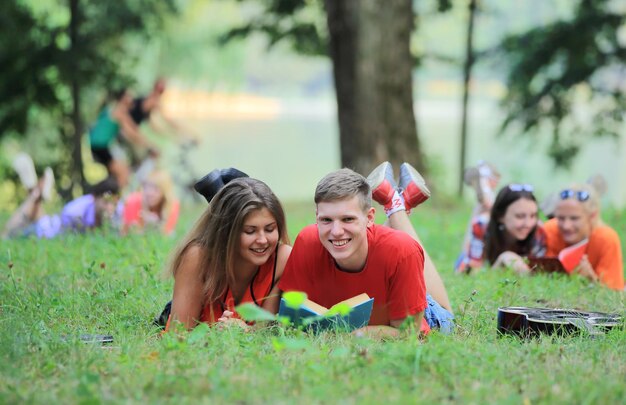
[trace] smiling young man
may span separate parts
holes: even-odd
[[[424,276],[425,255],[421,245],[411,235],[388,227],[374,224],[375,210],[372,206],[372,192],[367,179],[352,170],[342,169],[327,175],[319,182],[315,192],[316,214],[316,224],[305,227],[298,235],[278,288],[283,291],[304,291],[310,299],[326,307],[365,292],[375,300],[369,324],[363,331],[374,335],[393,336],[398,334],[397,328],[409,317],[413,317],[417,327],[426,333],[430,328],[424,317],[424,311],[429,307]],[[385,181],[384,177],[375,186],[387,186],[385,202],[397,209],[389,215],[398,213],[406,217],[405,202],[400,196],[401,191],[395,189],[395,185]],[[382,187],[373,187],[377,192]]]

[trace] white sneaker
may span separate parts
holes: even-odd
[[[31,157],[27,153],[21,152],[14,157],[13,163],[13,167],[19,177],[21,182],[26,189],[30,190],[36,187],[37,183],[37,177],[33,161]]]
[[[44,174],[42,178],[41,191],[41,195],[44,200],[48,202],[51,198],[55,183],[54,173],[50,167],[45,167]]]

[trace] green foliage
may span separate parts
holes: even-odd
[[[271,321],[276,321],[276,315],[269,312],[254,304],[250,303],[245,303],[236,307],[236,311],[241,317],[243,319],[248,322]]]
[[[624,122],[623,113],[626,108],[626,97],[620,87],[620,67],[626,60],[626,46],[620,36],[620,31],[626,22],[626,15],[609,0],[578,0],[573,18],[530,29],[522,34],[510,36],[501,42],[502,61],[508,65],[507,80],[508,91],[503,103],[508,115],[502,125],[503,130],[515,123],[520,125],[522,132],[537,133],[544,124],[552,129],[552,143],[548,152],[557,166],[569,166],[585,141],[592,137],[605,136],[618,137]]]
[[[624,295],[573,277],[555,276],[518,277],[509,271],[487,270],[474,276],[453,275],[452,268],[464,231],[470,207],[454,206],[442,210],[438,201],[430,201],[412,214],[414,223],[446,283],[456,317],[457,328],[450,337],[434,331],[423,342],[411,335],[397,340],[381,342],[342,333],[309,334],[300,330],[268,324],[251,333],[235,328],[216,329],[203,324],[188,332],[179,330],[162,335],[150,324],[153,317],[171,297],[172,281],[161,277],[162,267],[177,241],[157,235],[133,235],[123,238],[107,231],[43,241],[28,239],[3,241],[0,251],[0,307],[2,323],[0,330],[0,402],[5,403],[284,403],[297,399],[304,403],[373,403],[381,399],[395,403],[621,403],[626,394],[624,354],[626,331],[623,327],[595,340],[582,335],[564,337],[544,336],[530,341],[496,334],[496,314],[498,306],[520,305],[566,307],[626,314]],[[114,343],[106,346],[87,344],[74,337],[84,333],[113,334]],[[624,212],[604,213],[624,239],[626,228]],[[191,213],[185,212],[176,240],[194,222]],[[306,209],[287,211],[291,224],[301,222]],[[291,235],[300,230],[292,225]]]
[[[59,102],[55,89],[55,81],[58,77],[58,51],[56,42],[60,34],[59,30],[46,27],[36,20],[27,7],[17,1],[9,1],[4,4],[3,11],[0,15],[0,69],[2,76],[0,83],[0,138],[10,130],[25,132],[31,106],[38,105],[44,108],[54,108]]]
[[[262,9],[241,26],[229,30],[221,37],[220,42],[225,44],[236,38],[244,38],[256,32],[266,35],[269,41],[269,48],[282,40],[288,41],[297,52],[309,55],[327,55],[328,34],[322,10],[321,0],[267,0],[262,2]]]
[[[42,3],[30,1],[8,1],[0,19],[0,69],[3,73],[0,83],[0,139],[10,135],[21,138],[25,136],[32,121],[36,119],[46,119],[54,124],[46,131],[60,134],[56,144],[61,151],[58,161],[51,164],[57,173],[65,175],[69,182],[64,194],[68,197],[74,184],[82,182],[81,138],[83,134],[83,123],[81,97],[87,90],[104,87],[109,91],[129,84],[128,66],[134,58],[126,48],[125,40],[133,35],[146,35],[158,28],[165,15],[175,12],[174,0],[136,0],[120,2],[106,2],[91,0],[70,0],[59,2]]]
[[[298,309],[304,302],[307,298],[306,293],[295,291],[290,291],[284,293],[282,297],[284,300],[287,306],[293,309]]]
[[[271,47],[282,41],[288,42],[296,52],[306,55],[327,55],[329,36],[323,0],[264,0],[259,2],[262,6],[243,25],[231,29],[221,36],[220,43],[224,45],[235,39],[245,38],[255,33],[261,33],[268,38],[268,46]],[[444,13],[449,11],[453,8],[452,0],[434,0],[429,2],[429,6],[434,6],[437,12]],[[419,63],[421,55],[415,55],[416,65]],[[418,2],[414,2],[414,9],[417,14]],[[252,3],[248,0],[236,0],[242,3]]]

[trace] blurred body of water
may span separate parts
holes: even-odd
[[[191,122],[203,136],[203,141],[190,157],[199,176],[216,167],[233,166],[267,182],[282,200],[311,200],[317,181],[328,172],[340,167],[338,131],[334,99],[321,99],[316,101],[304,100],[278,100],[278,112],[265,118],[241,119],[208,118]],[[539,198],[572,182],[583,182],[594,173],[602,174],[608,180],[609,190],[604,203],[622,207],[626,204],[625,175],[626,169],[624,140],[601,139],[587,145],[577,158],[570,170],[556,170],[546,155],[546,148],[550,141],[548,132],[536,138],[520,136],[495,137],[502,117],[494,102],[481,101],[472,103],[470,112],[468,149],[466,163],[473,166],[479,159],[488,160],[497,166],[503,175],[502,183],[521,182],[533,184]],[[419,134],[440,192],[456,193],[459,163],[460,102],[425,100],[417,100],[416,107]]]

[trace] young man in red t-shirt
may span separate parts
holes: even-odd
[[[442,308],[433,300],[427,300],[427,284],[438,280],[444,299],[445,305],[449,307],[445,290],[431,260],[426,256],[428,271],[425,281],[425,254],[408,219],[406,211],[424,201],[430,194],[419,174],[407,164],[403,165],[401,171],[400,189],[396,189],[390,163],[384,162],[367,179],[351,170],[342,169],[329,174],[319,182],[315,192],[316,212],[316,224],[305,227],[298,236],[278,287],[283,291],[304,291],[310,299],[326,307],[365,292],[375,300],[369,324],[361,332],[382,336],[398,336],[398,328],[409,316],[413,317],[417,327],[426,333],[430,328],[424,317],[425,310],[437,313],[432,307],[437,307],[449,315],[434,320],[434,324],[450,326],[451,313]],[[375,200],[384,205],[391,227],[374,225],[375,209],[371,205],[373,188]],[[391,229],[397,227],[409,231],[406,224],[411,228],[409,233]]]

